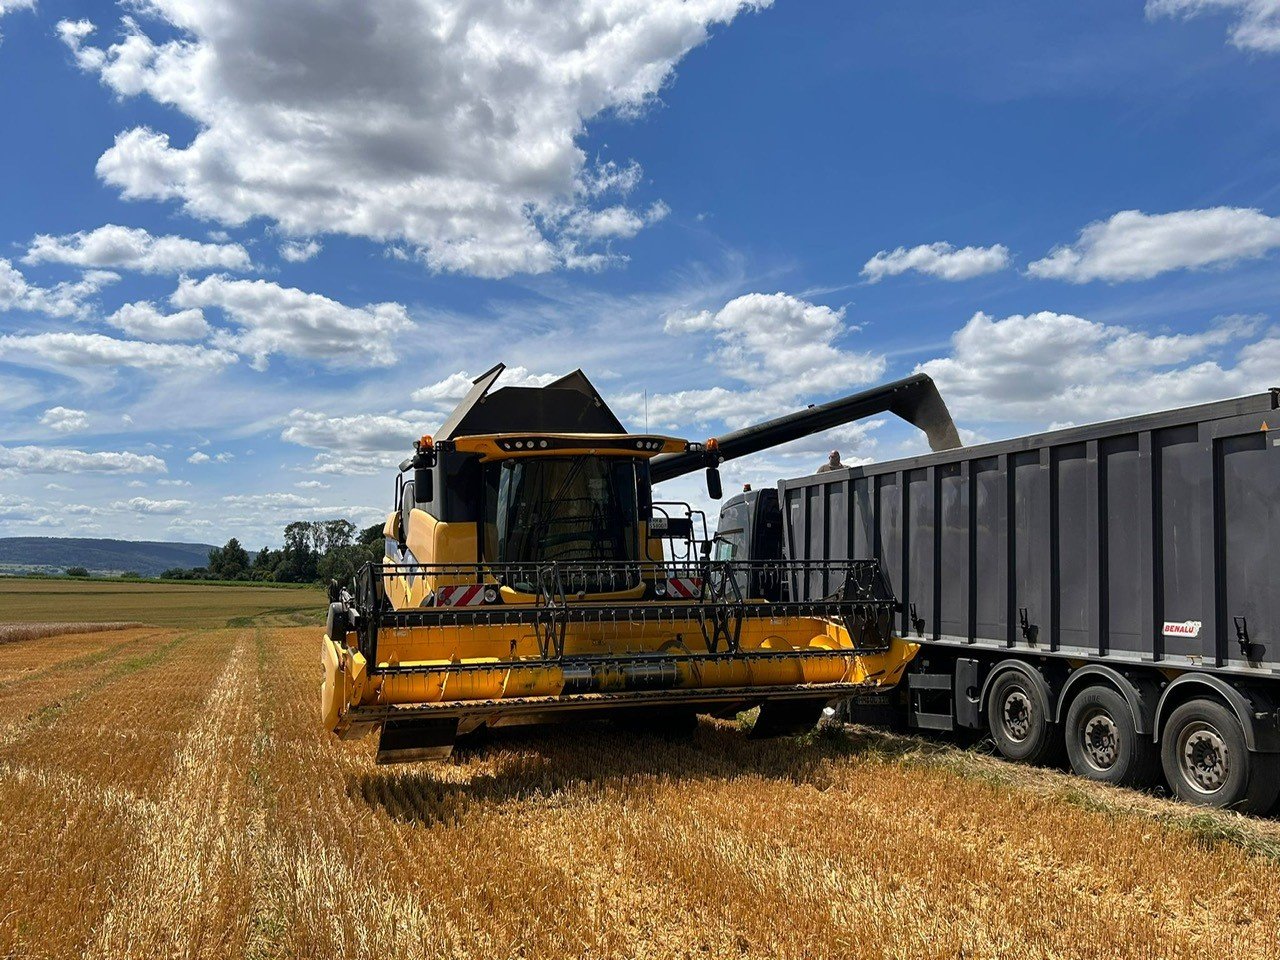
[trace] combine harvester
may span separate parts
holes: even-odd
[[[323,650],[322,714],[325,727],[345,740],[381,730],[378,762],[447,758],[457,737],[480,728],[594,717],[624,719],[660,729],[690,729],[698,712],[726,716],[760,705],[754,735],[767,736],[814,725],[824,706],[839,698],[895,685],[919,647],[891,631],[897,605],[875,559],[741,560],[713,556],[704,517],[684,503],[653,501],[651,484],[705,469],[710,496],[720,499],[719,463],[878,413],[891,412],[924,429],[935,451],[959,445],[956,430],[929,377],[915,376],[698,444],[660,435],[628,433],[581,371],[543,387],[493,387],[504,368],[500,364],[479,378],[437,435],[420,439],[396,476],[395,511],[386,520],[386,562],[368,565],[357,576],[353,593],[333,589]],[[789,595],[786,584],[816,577],[831,588],[804,600]]]

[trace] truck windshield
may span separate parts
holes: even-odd
[[[531,563],[551,561],[625,562],[639,560],[636,461],[593,456],[565,458],[523,458],[485,465],[486,496],[483,549],[485,561],[502,563]]]
[[[746,530],[748,513],[746,503],[726,504],[721,513],[715,539],[713,559],[722,560],[745,559],[747,555],[747,535]]]

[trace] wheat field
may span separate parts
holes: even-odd
[[[1017,770],[958,751],[863,731],[764,742],[748,741],[733,724],[704,721],[691,740],[671,742],[593,724],[499,737],[444,764],[375,768],[372,741],[342,744],[317,730],[317,637],[314,628],[177,629],[150,627],[6,643],[0,678],[0,956],[126,958],[232,957],[383,958],[1257,957],[1278,955],[1276,824],[1215,813],[1211,830],[1200,815],[1151,797],[1129,805],[1123,791],[1083,791],[1077,781],[1041,770],[1026,781],[986,769]]]

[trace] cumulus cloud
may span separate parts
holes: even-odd
[[[244,494],[223,496],[222,501],[227,504],[239,506],[279,507],[305,507],[317,505],[318,501],[312,498],[285,492],[275,492],[263,494]]]
[[[415,402],[427,404],[440,404],[451,408],[460,402],[473,385],[474,376],[464,371],[458,371],[443,379],[413,392],[410,398]],[[518,365],[505,368],[498,382],[498,387],[511,386],[527,386],[540,387],[548,384],[559,378],[560,374],[534,374],[525,367]]]
[[[715,357],[718,367],[734,378],[761,388],[795,383],[812,392],[832,390],[869,382],[884,372],[885,358],[869,352],[851,352],[836,346],[836,342],[846,331],[845,310],[811,303],[784,293],[754,294],[737,297],[715,312],[706,310],[694,313],[674,312],[665,317],[664,329],[668,334],[712,333],[716,342]]]
[[[165,314],[153,303],[145,300],[126,304],[105,318],[107,323],[134,336],[157,341],[186,340],[197,340],[203,338],[211,331],[200,309],[191,309]]]
[[[667,314],[663,330],[671,336],[711,335],[710,357],[717,371],[746,385],[744,390],[718,386],[644,395],[633,391],[614,398],[619,409],[636,418],[647,414],[651,428],[686,429],[720,420],[734,427],[792,410],[802,397],[838,391],[844,392],[882,376],[886,363],[882,355],[847,350],[836,343],[850,328],[845,323],[845,310],[811,303],[784,293],[741,295],[718,310],[676,311]]]
[[[1274,380],[1275,358],[1280,352],[1280,334],[1273,330],[1258,338],[1259,318],[1229,317],[1192,333],[1155,334],[1115,325],[1106,325],[1068,314],[1045,312],[996,319],[979,311],[952,337],[952,354],[922,363],[916,369],[933,377],[953,413],[983,421],[1084,422],[1256,392]]]
[[[206,243],[171,235],[154,237],[145,229],[108,224],[91,231],[81,231],[60,236],[36,235],[22,261],[31,264],[50,262],[133,271],[152,274],[171,274],[207,270],[224,270],[241,271],[251,268],[249,253],[238,243]]]
[[[200,346],[164,344],[116,339],[99,334],[63,333],[59,332],[30,335],[0,335],[0,358],[38,365],[79,368],[101,366],[112,367],[127,366],[151,370],[170,370],[178,368],[189,370],[216,370],[236,361],[235,356],[227,351]]]
[[[894,276],[911,271],[950,281],[959,281],[1003,270],[1010,265],[1010,252],[1005,246],[998,244],[988,247],[969,246],[958,249],[948,242],[937,242],[909,248],[899,247],[892,251],[880,251],[863,265],[861,274],[870,283],[875,283],[887,276]]]
[[[322,249],[322,245],[314,239],[310,239],[303,241],[290,240],[281,243],[278,248],[280,256],[286,261],[295,263],[308,261],[316,256]]]
[[[236,332],[218,331],[213,344],[251,357],[254,368],[265,369],[270,355],[279,354],[318,360],[334,366],[355,366],[370,362],[385,363],[395,359],[391,338],[413,327],[405,307],[391,301],[354,308],[319,294],[282,286],[266,280],[237,280],[218,274],[197,281],[184,277],[170,300],[174,306],[187,309],[218,308],[240,329]]]
[[[0,472],[29,474],[68,473],[93,472],[111,474],[166,473],[168,468],[163,460],[153,455],[140,455],[129,452],[86,452],[69,448],[49,447],[31,445],[12,447],[0,445]]]
[[[190,501],[175,499],[156,500],[142,497],[135,497],[125,501],[117,501],[112,504],[112,508],[127,510],[140,514],[157,515],[171,515],[185,513],[191,505]]]
[[[1270,217],[1255,209],[1221,207],[1150,215],[1137,210],[1120,211],[1108,220],[1088,224],[1074,244],[1055,247],[1047,256],[1028,265],[1029,276],[1082,283],[1094,280],[1121,281],[1146,279],[1174,270],[1233,264],[1238,261],[1262,256],[1280,246],[1280,217]]]
[[[202,451],[194,451],[187,459],[188,463],[197,465],[210,462],[212,458],[207,454]]]
[[[40,418],[40,423],[52,431],[59,433],[69,433],[84,429],[88,423],[88,415],[85,411],[58,406],[46,410]]]
[[[638,234],[640,230],[665,218],[670,213],[669,206],[658,200],[645,211],[638,212],[623,205],[615,205],[599,210],[580,210],[571,215],[566,222],[565,231],[570,234],[593,240],[628,239]]]
[[[1222,11],[1232,14],[1232,24],[1229,35],[1231,43],[1240,49],[1271,53],[1280,51],[1280,3],[1275,0],[1147,0],[1146,12],[1149,17],[1166,16],[1192,17],[1204,13]]]
[[[162,19],[169,38],[157,41],[128,17],[121,40],[104,48],[88,44],[92,23],[63,21],[58,30],[79,65],[121,96],[145,95],[180,112],[197,130],[189,142],[177,144],[166,130],[137,127],[121,132],[98,161],[97,174],[129,198],[178,199],[192,214],[234,225],[265,216],[293,235],[344,233],[407,245],[432,268],[492,277],[596,263],[562,241],[574,213],[597,208],[601,192],[634,186],[639,177],[632,163],[591,168],[578,144],[588,120],[601,114],[634,115],[651,103],[689,51],[707,40],[710,29],[770,0],[571,0],[550,17],[543,7],[512,0],[444,0],[318,5],[307,0],[227,0],[218,4],[148,0],[146,14]]]
[[[405,414],[364,414],[336,417],[330,417],[320,412],[295,409],[289,415],[290,424],[281,432],[281,439],[298,445],[339,453],[363,454],[396,451],[411,452],[412,442],[423,434],[425,427],[430,425],[420,416],[409,412]]]
[[[105,286],[119,280],[119,275],[109,271],[94,270],[86,272],[80,280],[59,283],[52,287],[43,287],[29,283],[21,272],[7,259],[0,258],[0,310],[10,310],[43,314],[54,318],[85,318],[92,313],[88,300]]]

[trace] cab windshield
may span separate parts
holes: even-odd
[[[551,458],[522,458],[484,465],[486,494],[483,547],[485,561],[501,563],[535,563],[549,561],[624,562],[639,560],[638,498],[637,461],[593,456]]]

